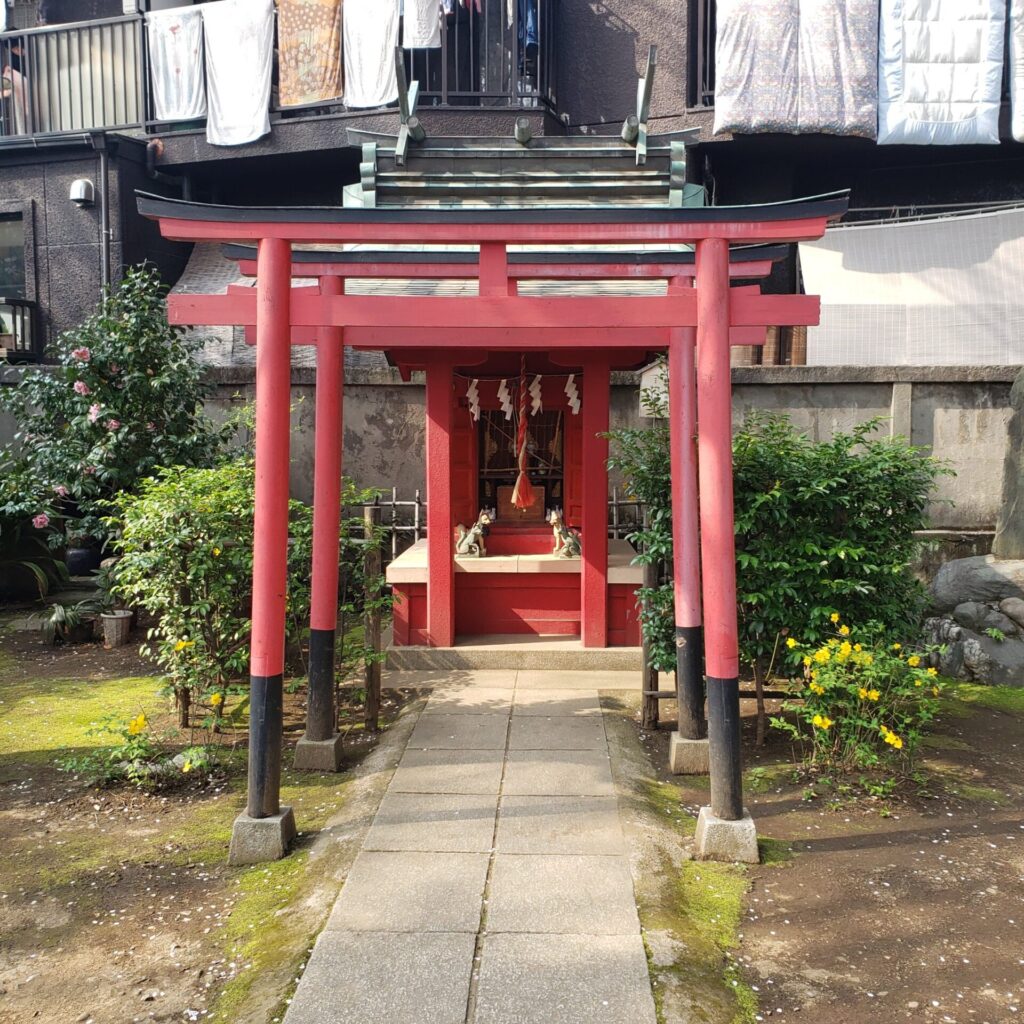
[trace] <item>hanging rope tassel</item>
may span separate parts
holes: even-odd
[[[527,408],[528,390],[526,381],[525,354],[521,359],[521,371],[519,387],[519,415],[517,437],[517,458],[519,472],[512,496],[512,504],[521,511],[532,506],[536,500],[536,496],[527,474],[528,459],[527,444]]]

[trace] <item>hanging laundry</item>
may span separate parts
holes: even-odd
[[[346,73],[346,106],[353,108],[379,107],[395,102],[398,97],[397,79],[394,62],[395,49],[398,43],[399,11],[399,0],[346,0],[344,8],[344,57]]]
[[[715,132],[767,132],[839,134],[875,138],[877,119],[878,0],[717,0]]]
[[[1024,0],[1010,0],[1009,16],[1010,20],[1009,47],[1010,47],[1009,60],[1012,118],[1011,131],[1015,141],[1024,142]]]
[[[404,0],[403,33],[403,46],[408,49],[417,48],[439,48],[441,44],[441,6],[437,0]]]
[[[205,117],[207,112],[206,88],[203,73],[203,14],[201,8],[183,7],[169,10],[149,12],[146,17],[154,118],[159,121],[184,121]]]
[[[204,21],[209,112],[207,122],[207,141],[215,145],[241,145],[254,141],[270,132],[269,109],[273,52],[274,14],[273,0],[220,0],[200,6]]]
[[[925,144],[936,145],[999,144],[998,123],[1000,104],[1006,0],[974,0],[970,3],[907,3],[903,0],[882,0],[880,18],[879,101],[878,144]]]
[[[343,91],[341,58],[342,0],[278,0],[279,92],[280,106],[287,107],[340,99]]]

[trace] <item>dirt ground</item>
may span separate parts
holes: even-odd
[[[786,842],[794,857],[785,864],[752,868],[736,957],[761,1006],[759,1020],[843,1024],[869,1024],[899,1020],[947,1024],[1001,1024],[1024,1019],[1024,718],[1012,713],[951,702],[920,760],[926,786],[909,785],[896,796],[880,800],[794,779],[788,744],[770,731],[766,748],[754,749],[754,701],[743,700],[747,804],[761,835]],[[642,737],[662,778],[682,785],[683,802],[693,814],[708,799],[705,779],[694,784],[665,773],[668,733],[663,731]]]
[[[115,1024],[143,1021],[243,1020],[242,1011],[213,1011],[222,995],[248,971],[261,968],[261,951],[252,945],[252,920],[302,912],[311,894],[300,884],[316,833],[347,797],[350,776],[284,773],[284,801],[294,804],[300,830],[296,856],[267,869],[231,869],[224,863],[231,824],[244,801],[244,733],[224,740],[238,746],[230,771],[202,786],[150,795],[123,788],[100,792],[75,782],[53,765],[58,749],[30,749],[8,720],[0,745],[0,1023]],[[43,647],[37,634],[9,633],[0,640],[0,722],[7,704],[60,717],[53,700],[67,700],[69,707],[93,686],[123,684],[129,701],[156,691],[152,668],[131,647],[105,652],[100,644],[58,648]],[[304,708],[302,691],[286,696],[286,745],[301,736]],[[385,692],[384,719],[392,718],[409,695]],[[265,1022],[287,988],[287,973],[257,1018]],[[350,748],[353,765],[373,747],[354,734]],[[167,706],[153,725],[158,732],[173,726],[173,716]],[[101,709],[131,715],[137,709],[130,703]],[[63,698],[64,680],[72,680],[76,688]],[[327,878],[332,895],[337,882]]]

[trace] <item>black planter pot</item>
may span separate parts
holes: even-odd
[[[98,548],[90,547],[69,547],[66,552],[65,561],[70,576],[83,576],[92,574],[99,569],[102,558],[101,553]]]

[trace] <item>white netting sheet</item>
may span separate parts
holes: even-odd
[[[805,292],[822,296],[821,325],[808,329],[807,362],[812,365],[1012,365],[1024,362],[1024,208],[890,224],[839,227],[829,230],[822,240],[799,245]]]

